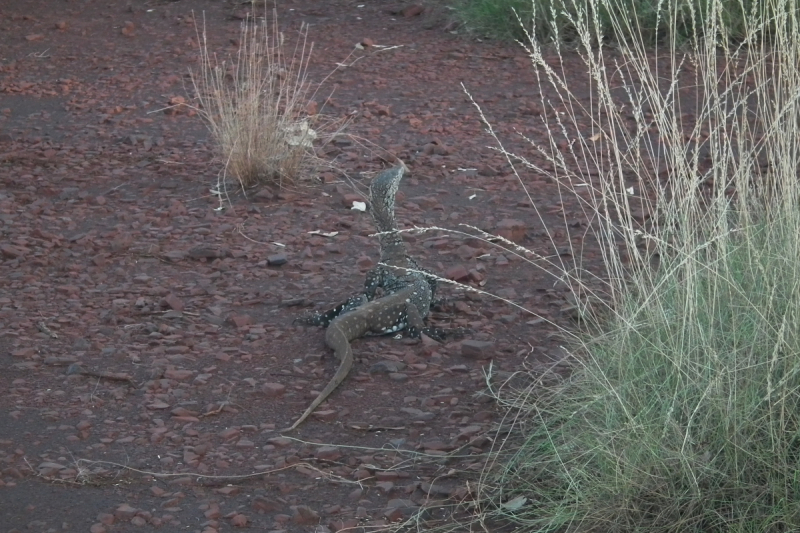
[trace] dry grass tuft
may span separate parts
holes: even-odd
[[[242,190],[260,184],[292,185],[314,174],[323,162],[316,154],[315,148],[330,142],[346,126],[346,121],[334,119],[316,112],[316,104],[311,102],[319,88],[308,80],[308,62],[314,46],[308,42],[308,27],[303,25],[293,49],[287,54],[284,34],[278,30],[277,17],[274,11],[271,24],[264,18],[259,21],[247,20],[242,22],[237,56],[220,60],[215,53],[210,52],[205,28],[197,34],[200,45],[200,65],[197,71],[190,71],[198,112],[204,118],[218,147],[219,154],[225,165],[221,182],[224,187],[229,176],[237,180]]]

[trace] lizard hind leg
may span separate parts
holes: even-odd
[[[328,327],[333,320],[339,316],[347,313],[359,307],[368,301],[368,297],[364,294],[360,294],[349,297],[349,299],[330,310],[323,313],[314,313],[298,317],[292,322],[307,325]]]

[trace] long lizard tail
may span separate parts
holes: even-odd
[[[326,344],[335,350],[335,355],[340,361],[339,367],[332,378],[323,390],[313,401],[303,414],[295,421],[293,425],[283,431],[289,431],[298,427],[342,382],[345,379],[353,365],[353,354],[348,337],[342,329],[334,322],[326,329]]]

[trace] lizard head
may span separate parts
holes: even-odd
[[[399,187],[400,182],[406,169],[405,165],[402,162],[397,166],[387,169],[383,171],[375,177],[370,185],[370,200],[373,212],[394,213],[394,206],[396,193]]]

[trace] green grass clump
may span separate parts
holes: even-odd
[[[747,21],[757,12],[765,9],[769,20],[784,12],[773,10],[776,3],[759,0],[721,0],[717,3],[722,10],[716,14],[711,13],[706,3],[695,0],[615,0],[601,3],[577,0],[463,0],[454,6],[469,28],[484,35],[504,39],[526,39],[526,32],[541,42],[557,41],[564,42],[576,42],[578,30],[589,20],[598,24],[596,37],[601,40],[617,39],[626,42],[635,39],[651,45],[672,36],[682,43],[704,34],[710,26],[709,21],[716,16],[725,37],[739,43],[747,38]],[[617,33],[612,27],[624,19],[630,22],[628,31]],[[766,28],[767,34],[772,34],[774,23],[768,23]],[[799,13],[795,10],[789,13],[796,17]]]
[[[619,531],[781,531],[800,527],[800,282],[798,220],[759,225],[732,234],[704,250],[696,250],[685,263],[678,256],[665,260],[649,294],[633,291],[600,336],[587,339],[580,351],[584,364],[562,387],[531,396],[522,413],[527,441],[509,459],[495,483],[503,488],[505,500],[521,494],[529,502],[512,518],[532,530]]]
[[[551,85],[542,106],[557,112],[541,114],[546,127],[569,140],[564,144],[555,134],[534,159],[507,156],[553,178],[564,194],[588,191],[578,195],[604,256],[603,291],[579,271],[565,269],[560,275],[571,283],[576,300],[594,292],[595,310],[570,346],[577,367],[570,377],[557,385],[498,395],[516,417],[524,440],[515,448],[504,448],[483,479],[482,519],[507,519],[525,531],[686,532],[779,532],[800,530],[800,162],[800,37],[791,18],[771,18],[770,12],[796,13],[795,1],[769,1],[744,23],[742,45],[720,47],[716,36],[724,33],[726,1],[702,0],[708,17],[706,33],[693,37],[684,53],[675,48],[649,50],[637,44],[621,46],[612,55],[598,49],[600,26],[590,17],[576,32],[594,92],[591,102],[578,100],[568,88],[578,81],[550,68],[537,39],[528,40],[528,51],[541,84]],[[628,20],[611,23],[615,36],[624,36]],[[609,2],[593,2],[595,14]],[[680,28],[671,25],[671,44]]]

